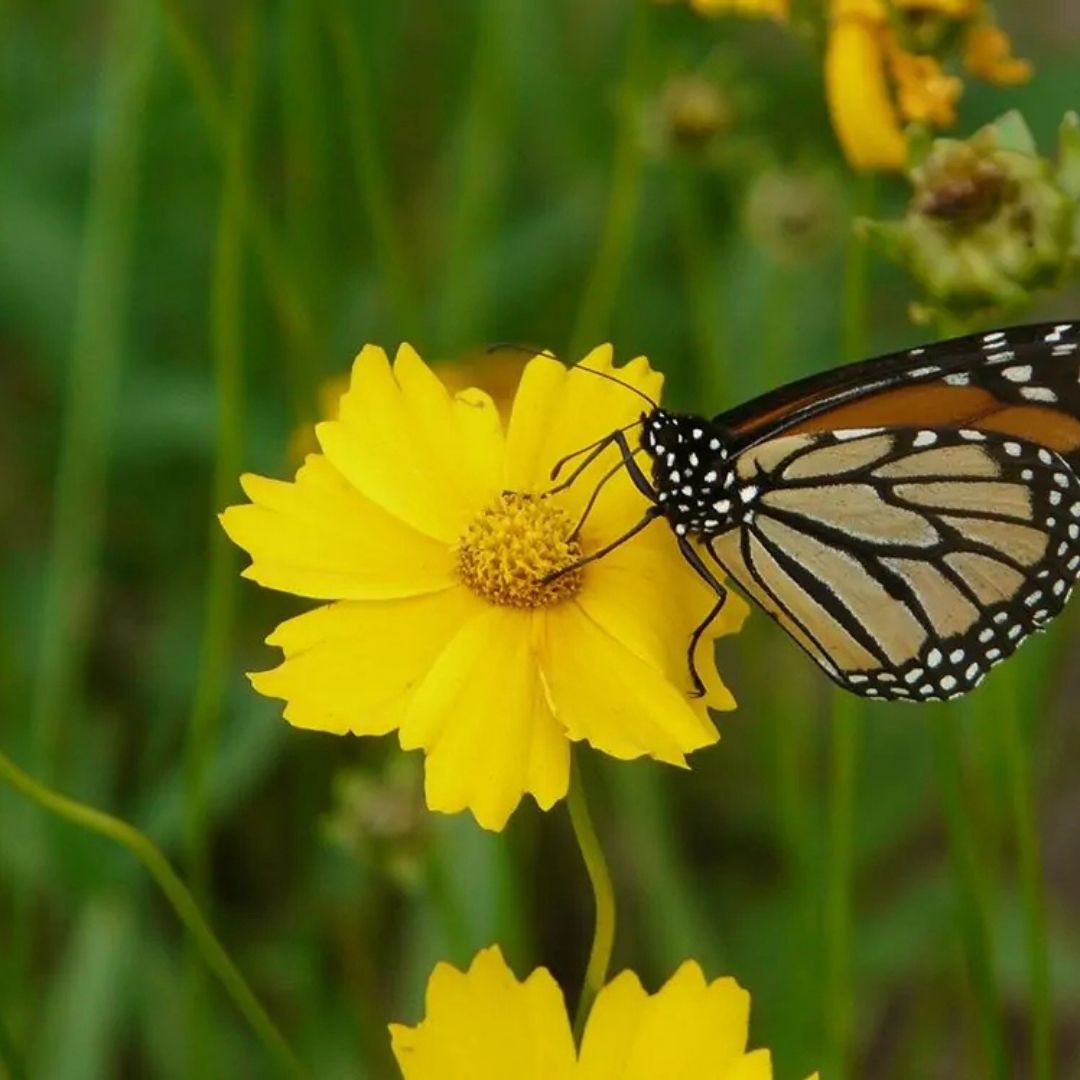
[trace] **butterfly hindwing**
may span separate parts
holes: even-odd
[[[1080,567],[1080,482],[1070,464],[1055,450],[1006,434],[969,429],[885,428],[796,433],[765,441],[738,457],[738,498],[746,507],[740,525],[706,541],[732,578],[794,636],[836,682],[864,696],[901,700],[952,698],[974,687],[994,665],[1061,611]]]

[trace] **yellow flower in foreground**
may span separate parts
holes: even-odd
[[[685,650],[692,629],[712,605],[712,593],[683,562],[665,525],[653,525],[600,561],[542,585],[542,579],[617,538],[641,517],[647,503],[623,473],[608,483],[578,536],[573,530],[598,479],[618,458],[603,454],[569,490],[544,498],[552,468],[561,457],[638,418],[642,401],[625,387],[538,355],[526,366],[505,429],[491,397],[475,389],[451,395],[411,348],[402,345],[392,366],[382,350],[368,345],[357,358],[336,419],[316,427],[322,453],[310,455],[291,483],[247,475],[241,481],[251,504],[229,508],[221,518],[230,537],[253,557],[245,575],[264,586],[331,603],[281,624],[267,640],[285,653],[280,667],[251,677],[258,692],[285,700],[285,718],[296,726],[341,734],[382,735],[396,730],[403,749],[424,749],[427,806],[447,813],[469,808],[483,827],[501,829],[525,792],[548,809],[568,790],[570,741],[583,740],[617,758],[648,756],[683,767],[686,754],[719,738],[705,706],[730,710],[734,700],[716,675],[709,640],[703,641],[697,665],[707,684],[706,697],[693,701]],[[663,379],[642,357],[616,370],[609,346],[589,355],[582,365],[611,374],[656,399]],[[732,596],[711,633],[728,633],[740,627],[747,605]]]
[[[440,963],[431,975],[427,989],[425,1018],[414,1028],[391,1024],[392,1048],[406,1080],[612,1080],[771,1080],[772,1068],[769,1050],[746,1051],[751,996],[729,977],[707,982],[698,964],[687,960],[655,995],[646,994],[635,974],[624,971],[599,993],[587,1021],[579,1055],[575,1048],[561,990],[546,969],[537,969],[523,983],[516,980],[496,946],[479,952],[466,973]]]

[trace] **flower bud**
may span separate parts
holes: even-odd
[[[1056,286],[1076,263],[1080,229],[1080,133],[1075,115],[1067,116],[1062,126],[1059,164],[1039,156],[1029,130],[1019,113],[1011,113],[966,140],[935,139],[908,172],[914,190],[906,216],[898,222],[860,222],[861,231],[891,258],[905,266],[926,293],[929,307],[963,317],[1024,306],[1033,290]]]
[[[792,266],[820,257],[839,234],[840,214],[836,186],[831,177],[826,173],[771,170],[760,175],[751,186],[744,210],[745,227],[749,235],[765,249],[782,265]]]

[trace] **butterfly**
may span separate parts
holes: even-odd
[[[588,558],[599,558],[659,518],[668,521],[686,563],[715,590],[718,602],[691,637],[688,655],[697,693],[703,688],[693,664],[695,645],[724,605],[728,580],[756,602],[843,688],[867,698],[911,702],[952,699],[969,691],[1034,632],[1043,630],[1065,605],[1080,567],[1080,323],[1052,323],[1002,329],[897,352],[804,378],[709,419],[652,406],[637,422],[588,446],[568,482],[612,445],[620,452],[614,471],[624,469],[650,504],[643,518],[619,539]],[[640,426],[639,444],[632,447],[628,430]]]

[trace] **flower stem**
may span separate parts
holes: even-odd
[[[588,808],[579,764],[575,755],[571,762],[570,784],[567,800],[571,823],[591,884],[595,903],[596,915],[593,941],[579,999],[575,1022],[575,1033],[579,1042],[593,1002],[605,983],[613,948],[616,924],[615,897],[608,865]]]
[[[498,233],[513,153],[514,113],[518,95],[515,83],[520,66],[514,52],[522,38],[519,25],[526,6],[519,0],[483,0],[474,6],[477,13],[476,45],[471,66],[472,75],[456,140],[458,144],[446,234],[444,268],[436,341],[442,355],[453,355],[478,341],[490,303],[493,270],[484,261]]]
[[[857,767],[861,714],[860,702],[848,692],[836,690],[834,694],[830,728],[829,857],[826,892],[827,994],[829,1053],[833,1075],[839,1080],[849,1075],[851,1048],[852,1018],[851,931],[854,869],[854,829]]]
[[[831,855],[828,866],[826,896],[827,988],[827,1032],[833,1075],[839,1080],[849,1075],[852,1023],[851,933],[854,868],[854,833],[857,767],[862,703],[848,692],[834,692],[830,734],[829,842]],[[848,240],[843,280],[843,349],[846,359],[853,360],[865,354],[867,347],[869,276],[869,250],[853,231]],[[852,217],[872,215],[875,198],[874,177],[868,173],[858,177]]]
[[[0,751],[0,779],[43,809],[79,827],[115,842],[135,855],[156,881],[173,910],[191,935],[205,962],[218,979],[269,1054],[275,1059],[283,1075],[305,1077],[310,1075],[289,1046],[208,924],[193,896],[159,848],[146,836],[126,822],[55,792],[37,782]]]
[[[402,233],[396,214],[389,171],[375,122],[372,94],[368,84],[369,72],[351,10],[353,6],[342,0],[320,0],[323,17],[337,57],[351,140],[353,161],[358,187],[366,212],[382,281],[389,296],[398,334],[405,339],[417,341],[421,331],[420,312]]]
[[[17,1050],[8,1033],[3,1017],[0,1015],[0,1075],[7,1080],[25,1080],[27,1074]]]
[[[673,194],[675,200],[676,224],[682,255],[684,282],[697,357],[697,390],[713,412],[722,406],[731,395],[726,317],[726,292],[716,287],[716,256],[703,203],[701,178],[692,165],[678,163],[672,171]]]
[[[993,965],[986,888],[979,870],[976,855],[976,841],[964,806],[962,758],[957,709],[951,708],[929,718],[935,732],[939,778],[953,863],[957,878],[960,908],[960,929],[976,996],[989,1068],[988,1075],[998,1080],[1004,1080],[1009,1074],[1004,1032],[1001,1024],[999,995]]]
[[[581,304],[569,341],[568,358],[575,361],[606,332],[621,276],[629,254],[639,202],[642,159],[643,154],[637,117],[638,93],[647,68],[649,10],[647,0],[632,0],[633,11],[628,36],[624,77],[619,100],[620,111],[611,183],[605,220],[593,263],[584,288]]]
[[[315,389],[319,362],[312,311],[299,279],[287,257],[283,243],[263,205],[253,192],[248,191],[241,204],[245,227],[258,259],[268,296],[288,339],[285,354],[293,408],[299,420],[310,420],[315,414]],[[161,0],[160,5],[165,21],[168,40],[179,64],[192,89],[212,149],[223,159],[227,155],[231,122],[224,94],[216,79],[209,56],[188,22],[188,12],[183,0]]]
[[[214,465],[208,565],[199,659],[185,751],[186,811],[185,831],[186,865],[194,894],[205,907],[210,892],[210,806],[209,777],[216,748],[229,678],[229,662],[238,580],[233,547],[225,537],[214,515],[228,503],[241,467],[243,439],[243,204],[246,192],[257,76],[256,41],[258,25],[252,0],[239,4],[234,83],[212,285],[210,335],[217,396],[217,445]],[[201,973],[192,956],[189,977],[189,1049],[196,1061],[207,1042],[198,1034],[204,1013],[201,1004]],[[192,1075],[204,1071],[201,1062]]]
[[[1020,710],[1021,695],[1016,670],[1009,668],[1000,675],[1002,689],[997,710],[1000,730],[1002,758],[1018,855],[1028,954],[1030,1004],[1032,1029],[1031,1040],[1031,1080],[1049,1080],[1053,1073],[1054,1057],[1050,976],[1044,888],[1035,802],[1032,790],[1029,744],[1022,729]]]

